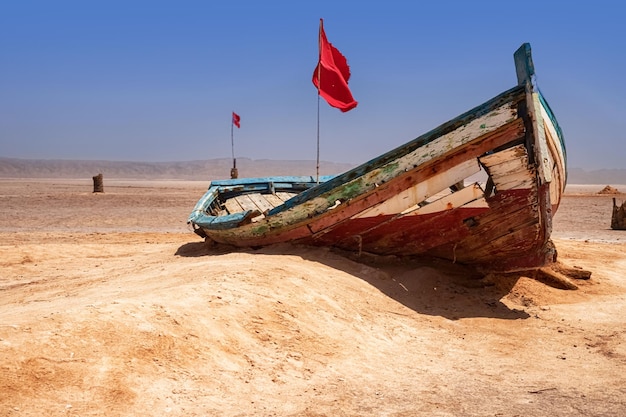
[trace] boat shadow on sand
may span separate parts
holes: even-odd
[[[383,257],[367,255],[356,255],[326,248],[315,248],[295,245],[283,244],[255,249],[245,249],[222,245],[209,246],[203,242],[192,242],[180,246],[174,255],[185,257],[221,256],[231,253],[249,254],[255,256],[297,256],[307,261],[316,262],[358,278],[368,283],[395,301],[420,314],[444,317],[451,320],[481,317],[511,320],[528,318],[532,316],[521,308],[532,305],[532,300],[527,300],[522,296],[518,302],[509,304],[520,304],[518,308],[510,307],[502,301],[512,290],[523,274],[510,274],[485,277],[466,267],[445,261],[433,259],[415,259],[407,260],[394,257]]]

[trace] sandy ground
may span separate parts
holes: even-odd
[[[283,246],[247,252],[208,248],[184,224],[190,210],[206,188],[206,182],[105,182],[105,194],[91,194],[91,180],[0,180],[0,415],[9,416],[446,416],[626,416],[626,231],[609,230],[612,196],[593,195],[604,186],[570,187],[555,220],[554,238],[562,262],[594,272],[576,291],[560,290],[519,274],[479,281],[458,266],[436,263],[360,263],[328,250]]]

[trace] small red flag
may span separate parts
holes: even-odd
[[[350,70],[346,58],[332,44],[328,42],[323,26],[323,19],[320,19],[319,40],[319,60],[312,79],[313,83],[318,89],[318,93],[327,101],[330,106],[340,109],[342,112],[346,112],[356,107],[358,103],[354,99],[348,86],[348,81],[350,77]]]
[[[232,112],[232,123],[238,128],[240,128],[240,116],[234,112]]]

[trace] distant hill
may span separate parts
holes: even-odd
[[[232,166],[232,160],[226,158],[194,161],[172,162],[139,162],[117,161],[63,160],[45,160],[4,158],[0,158],[0,178],[90,178],[101,173],[105,178],[132,179],[161,179],[204,180],[225,179],[230,178],[230,170]],[[316,162],[307,160],[254,160],[246,158],[237,158],[237,166],[240,177],[257,177],[283,175],[316,175]],[[354,166],[344,163],[320,162],[320,175],[340,174]]]
[[[45,160],[6,158],[0,157],[0,178],[90,178],[100,173],[106,178],[131,179],[162,179],[201,180],[226,179],[230,177],[230,170],[232,166],[232,160],[227,158],[205,160],[174,162],[138,162],[116,161],[64,160]],[[281,175],[316,175],[316,162],[311,160],[254,160],[246,158],[237,158],[237,166],[240,177],[257,177]],[[626,169],[606,169],[589,171],[579,168],[570,168],[568,175],[568,184],[626,184]],[[345,163],[320,162],[320,175],[338,174],[347,171],[355,165]]]
[[[589,171],[579,168],[573,168],[568,170],[568,183],[571,184],[626,184],[626,169],[605,169]]]

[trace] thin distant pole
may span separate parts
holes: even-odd
[[[232,116],[231,119],[231,150],[233,162],[235,160],[234,145],[234,122]]]
[[[233,166],[231,170],[231,179],[235,179],[238,177],[238,173],[236,167],[236,163],[234,147],[234,111],[232,115],[231,113],[231,150],[233,162]]]

